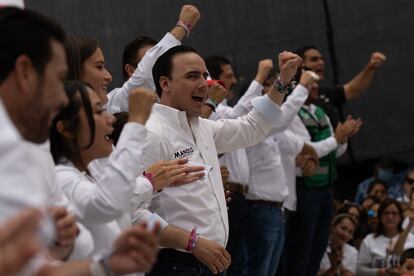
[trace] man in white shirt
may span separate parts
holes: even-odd
[[[204,275],[210,275],[219,271],[224,271],[230,263],[230,257],[224,248],[228,238],[228,230],[227,211],[217,154],[253,145],[265,138],[272,125],[279,126],[284,120],[282,111],[276,104],[279,96],[278,92],[274,91],[265,96],[253,100],[253,110],[248,114],[237,119],[213,121],[199,118],[200,113],[206,99],[207,86],[206,79],[208,74],[204,61],[192,48],[184,46],[177,46],[169,50],[158,59],[153,68],[153,74],[158,93],[161,99],[161,103],[154,106],[153,112],[147,124],[148,128],[156,134],[150,146],[154,154],[154,159],[174,159],[186,156],[193,162],[205,164],[207,173],[205,177],[191,184],[172,189],[167,187],[152,201],[152,208],[168,222],[186,229],[196,229],[200,237],[197,241],[190,238],[188,251],[197,250],[197,245],[210,240],[218,245],[215,257],[218,261],[214,267],[209,267],[210,271],[189,254],[170,249],[160,250],[159,261],[150,275],[168,275],[169,271],[190,271],[197,276],[201,267]],[[296,71],[295,64],[299,63],[298,57],[291,53],[286,53],[286,66]]]
[[[290,213],[288,221],[288,233],[286,245],[288,275],[316,275],[319,269],[320,263],[328,243],[330,225],[333,214],[333,198],[331,186],[336,176],[336,157],[345,152],[347,138],[357,133],[361,125],[361,121],[348,118],[343,124],[339,123],[335,133],[334,133],[328,117],[321,108],[311,104],[312,100],[316,99],[318,95],[318,87],[317,83],[310,91],[310,96],[293,121],[289,129],[313,147],[320,158],[314,176],[306,177],[300,172],[296,182],[297,194],[297,210]]]
[[[143,44],[146,46],[136,50],[135,57],[139,60],[140,55],[144,55],[134,69],[134,64],[124,64],[124,77],[127,79],[121,88],[114,88],[108,95],[108,102],[106,105],[106,109],[112,113],[122,112],[120,111],[128,112],[128,93],[131,89],[139,87],[147,88],[153,91],[155,90],[154,82],[151,74],[153,66],[158,57],[174,46],[181,45],[181,40],[190,35],[200,18],[200,13],[196,7],[191,5],[183,5],[179,15],[178,22],[154,47],[150,48],[149,47],[154,41]]]
[[[226,249],[230,254],[232,258],[232,263],[227,271],[227,275],[241,275],[245,265],[245,260],[242,236],[245,228],[246,212],[247,208],[245,196],[249,179],[249,165],[245,149],[243,148],[220,156],[219,161],[221,166],[226,166],[229,171],[229,177],[225,184],[225,189],[231,191],[231,200],[228,205],[229,229],[229,238]],[[224,57],[212,56],[205,59],[207,68],[212,79],[223,81],[225,92],[225,99],[215,108],[216,102],[214,96],[210,94],[206,104],[207,114],[203,114],[202,117],[209,118],[213,120],[228,119],[233,119],[248,113],[251,108],[250,101],[254,98],[261,95],[262,87],[263,82],[268,74],[271,67],[266,66],[266,62],[261,61],[255,79],[251,83],[249,87],[234,107],[227,106],[227,101],[233,97],[232,88],[237,82],[229,60]]]
[[[0,37],[8,37],[0,43],[0,123],[0,174],[2,181],[0,192],[0,221],[4,220],[26,207],[33,207],[45,210],[47,203],[47,193],[44,189],[43,179],[36,155],[28,149],[28,145],[25,141],[41,143],[47,139],[49,128],[54,117],[68,101],[62,85],[66,75],[67,67],[63,42],[66,35],[59,25],[52,20],[32,11],[13,8],[1,8],[0,13]],[[98,256],[93,260],[87,260],[55,265],[51,265],[41,256],[31,259],[30,263],[21,271],[21,275],[31,275],[40,270],[41,275],[60,275],[64,273],[68,275],[100,275],[104,272],[128,273],[148,269],[154,259],[157,246],[157,241],[153,233],[137,227],[128,230],[114,243],[113,252],[104,256]],[[43,251],[53,238],[53,227],[49,220],[41,220],[39,234]],[[139,250],[150,258],[146,262],[136,261],[136,254],[140,254],[136,249],[132,249],[130,238],[140,239],[144,238],[148,247]],[[104,266],[104,257],[108,259],[109,265]]]

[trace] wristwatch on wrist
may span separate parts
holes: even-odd
[[[212,110],[214,113],[216,109],[218,104],[212,99],[210,98],[208,98],[205,103],[205,105],[209,106]]]
[[[274,83],[275,84],[273,84],[277,91],[283,94],[286,94],[290,92],[290,83],[285,83],[282,81],[281,80],[279,76],[278,76]]]

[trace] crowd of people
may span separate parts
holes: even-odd
[[[414,169],[395,176],[388,162],[378,163],[373,176],[360,184],[354,201],[335,204],[332,189],[337,178],[336,159],[346,152],[348,139],[357,134],[363,125],[362,120],[349,115],[342,121],[337,109],[363,95],[387,57],[374,51],[365,67],[346,84],[333,86],[318,85],[324,79],[325,63],[320,50],[313,46],[304,46],[296,50],[279,52],[276,67],[271,58],[258,61],[256,76],[234,106],[229,106],[237,80],[229,58],[213,55],[202,58],[193,47],[181,44],[193,31],[201,17],[199,10],[193,5],[183,5],[176,22],[160,41],[146,36],[136,37],[124,47],[123,60],[124,85],[108,92],[112,77],[105,64],[105,55],[99,42],[92,38],[66,34],[62,27],[52,19],[32,10],[9,7],[0,7],[0,36],[4,38],[0,42],[0,209],[0,275],[236,275],[264,276],[285,275],[414,275],[414,248]]]

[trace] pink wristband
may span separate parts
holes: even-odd
[[[184,29],[186,32],[186,36],[189,37],[189,35],[192,31],[192,26],[188,22],[181,20],[179,20],[176,24],[176,26],[180,26],[180,27],[184,28]]]
[[[196,233],[197,227],[194,227],[190,233],[190,235],[187,246],[185,249],[187,252],[191,253],[194,249],[197,243],[199,235]]]

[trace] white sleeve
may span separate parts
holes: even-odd
[[[216,112],[212,113],[209,119],[213,120],[224,119],[234,119],[238,117],[242,116],[246,114],[253,109],[253,104],[252,106],[251,100],[256,97],[260,96],[263,89],[263,86],[259,83],[257,81],[253,80],[248,88],[244,94],[233,108],[220,108],[220,104]]]
[[[108,101],[106,108],[110,113],[115,113],[123,111],[128,112],[128,104],[129,92],[130,90],[139,87],[143,87],[155,91],[155,87],[152,75],[152,69],[157,59],[168,50],[173,47],[181,44],[181,42],[175,38],[171,33],[167,33],[158,44],[153,47],[147,51],[143,58],[139,63],[135,71],[129,80],[124,83],[122,87],[112,90],[108,95]]]
[[[302,150],[305,143],[303,139],[289,130],[286,130],[282,132],[277,134],[276,134],[275,138],[279,146],[280,151],[284,154],[292,155],[293,156],[297,156]]]
[[[314,148],[319,158],[321,158],[327,155],[338,148],[338,145],[335,138],[334,137],[330,137],[323,140],[316,142],[309,141],[305,142],[307,143]]]
[[[214,121],[203,119],[199,119],[206,121],[212,129],[212,132],[218,153],[223,153],[230,152],[239,148],[243,148],[257,144],[265,138],[269,130],[272,128],[272,124],[280,124],[280,108],[266,95],[261,97],[257,97],[253,102],[254,108],[248,114],[236,119],[225,119]]]
[[[58,178],[58,182],[62,186],[62,190],[73,204],[75,214],[81,222],[92,223],[105,223],[121,217],[124,213],[129,211],[131,198],[136,177],[139,173],[143,171],[142,160],[144,158],[143,149],[144,142],[146,138],[146,131],[145,127],[137,123],[127,123],[122,132],[118,144],[118,148],[111,153],[102,176],[97,183],[91,181],[76,169],[66,166],[57,166]]]
[[[288,128],[289,128],[300,109],[308,98],[309,93],[307,88],[301,85],[297,85],[293,91],[292,94],[287,97],[286,101],[282,104],[280,108],[281,110],[281,114],[279,119],[280,123],[274,125],[274,126],[271,130],[268,135],[269,136],[282,132]]]
[[[360,248],[358,258],[357,267],[357,271],[356,275],[367,276],[373,276],[377,275],[377,269],[375,268],[371,268],[372,259],[371,250],[369,246],[369,241],[371,238],[371,236],[367,236],[363,241]]]
[[[367,236],[363,241],[360,248],[358,258],[358,263],[360,263],[371,264],[372,262],[371,250],[369,246],[369,240],[371,237],[372,236]]]

